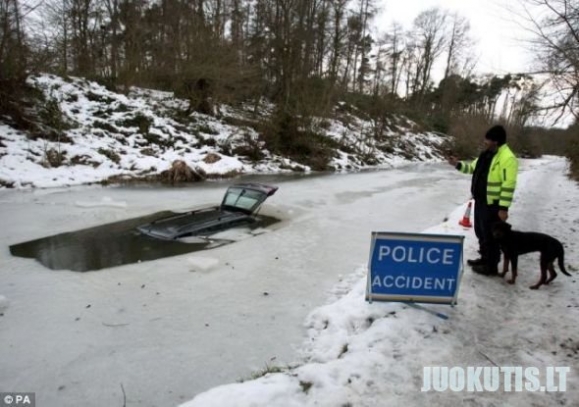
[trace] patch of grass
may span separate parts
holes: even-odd
[[[567,153],[567,157],[570,162],[570,177],[579,183],[579,141],[574,140],[569,143],[569,149]]]
[[[114,134],[113,137],[120,143],[125,146],[128,146],[129,144],[129,143],[125,137],[126,137],[126,135],[120,134]]]
[[[259,124],[254,121],[248,120],[243,118],[231,117],[224,117],[223,119],[223,123],[238,127],[247,127],[252,128],[257,130]]]
[[[227,142],[220,143],[218,147],[218,151],[222,154],[228,156],[233,156],[234,154],[232,147],[230,142],[226,141]]]
[[[156,156],[156,151],[151,148],[144,148],[140,150],[140,153],[147,156]]]
[[[221,156],[217,154],[210,152],[203,158],[203,161],[208,164],[212,164],[217,162],[221,160]]]
[[[189,144],[188,140],[185,137],[181,136],[178,135],[173,138],[175,142],[176,143],[180,141],[181,143],[185,145]]]
[[[198,167],[193,168],[189,167],[185,161],[181,160],[174,160],[170,169],[162,172],[158,175],[159,181],[173,185],[176,184],[181,183],[198,182],[206,179],[206,174],[204,170]]]
[[[196,123],[197,121],[196,117],[190,116],[187,112],[187,111],[179,109],[175,109],[177,110],[173,110],[173,114],[171,114],[171,116],[174,120],[183,125],[189,125],[192,123]]]
[[[116,112],[121,112],[121,113],[130,111],[130,108],[126,105],[122,103],[119,103],[117,107],[115,109]]]
[[[0,187],[11,188],[15,187],[14,186],[14,182],[4,181],[6,180],[0,179]]]
[[[74,94],[71,94],[67,96],[65,100],[68,103],[73,103],[78,101],[78,95]]]
[[[41,157],[42,155],[42,154],[36,151],[34,151],[31,149],[24,149],[24,151],[33,156]]]
[[[31,140],[36,140],[40,139],[58,143],[65,143],[74,144],[74,142],[69,136],[62,132],[53,129],[45,130],[44,131],[40,130],[32,131],[26,134],[26,137]]]
[[[95,120],[93,123],[93,127],[102,129],[112,133],[117,133],[118,131],[114,126],[104,121],[99,120]]]
[[[97,94],[91,91],[89,91],[86,95],[86,96],[89,101],[105,103],[106,104],[110,104],[112,103],[116,100],[112,98],[104,95]]]
[[[256,163],[264,159],[265,155],[261,147],[257,143],[253,143],[255,144],[243,145],[236,147],[232,150],[233,155],[247,157],[251,162]]]
[[[217,135],[220,133],[208,125],[204,123],[197,126],[197,130],[202,133],[213,135]]]
[[[117,164],[119,164],[121,159],[119,155],[115,152],[112,150],[101,148],[100,148],[96,151],[100,154],[106,157],[110,160]]]
[[[174,139],[170,138],[169,139],[165,139],[160,136],[156,134],[150,133],[144,133],[143,136],[149,144],[154,144],[163,147],[167,148],[171,148],[174,147],[174,143],[175,143]]]
[[[104,110],[99,110],[93,113],[93,116],[96,117],[101,118],[105,118],[110,117],[110,115],[114,112],[113,109],[109,108]]]
[[[183,133],[190,133],[191,131],[189,128],[189,127],[179,123],[175,123],[173,126],[175,129],[176,130]]]
[[[348,344],[344,344],[338,356],[338,358],[340,358],[345,354],[348,352]]]
[[[49,148],[51,149],[46,150],[44,156],[43,165],[50,168],[56,168],[61,166],[65,162],[66,151],[61,151],[54,148]]]
[[[216,147],[217,145],[217,143],[215,139],[211,138],[205,138],[207,139],[203,139],[203,141],[199,143],[202,146]]]
[[[283,170],[289,170],[295,172],[305,172],[305,170],[303,167],[297,166],[287,165],[282,163],[282,164],[279,165],[279,168]]]
[[[262,370],[252,373],[249,380],[254,380],[262,377],[268,374],[275,373],[281,373],[287,370],[283,368],[275,365],[271,366],[267,364],[266,365]],[[246,380],[242,380],[242,382],[244,381]]]
[[[59,132],[72,128],[72,126],[67,122],[63,113],[60,108],[58,100],[51,98],[41,104],[38,113],[39,117],[43,123]]]
[[[301,381],[299,382],[301,389],[302,387],[302,391],[307,394],[312,386],[313,386],[313,383],[311,382],[307,382]]]
[[[392,145],[388,143],[389,144],[383,144],[377,145],[377,148],[381,151],[387,154],[393,154],[395,153],[395,149]]]
[[[350,145],[346,145],[342,144],[339,148],[339,150],[344,152],[348,154],[356,154],[356,149]]]
[[[324,118],[321,122],[320,120],[319,126],[321,129],[328,130],[331,126],[331,122],[329,120],[325,119]]]
[[[100,164],[101,163],[92,160],[90,156],[86,155],[74,155],[69,161],[69,165],[89,165],[93,167],[93,168],[97,168]]]
[[[136,114],[134,117],[116,121],[115,124],[122,127],[136,127],[139,129],[139,133],[146,135],[150,130],[151,125],[153,124],[153,120],[142,114]]]

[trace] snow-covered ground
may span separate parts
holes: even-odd
[[[174,98],[173,93],[137,88],[132,88],[129,95],[115,93],[94,82],[75,77],[63,78],[53,75],[30,76],[28,83],[41,90],[46,100],[39,110],[56,122],[55,106],[63,114],[63,123],[51,124],[63,128],[62,135],[47,140],[46,131],[28,135],[0,121],[0,188],[7,186],[17,188],[69,186],[99,182],[114,176],[135,177],[158,174],[169,169],[174,160],[183,160],[192,168],[197,168],[214,177],[229,176],[233,174],[260,174],[289,172],[295,170],[310,172],[310,167],[270,152],[253,127],[229,125],[228,120],[255,122],[261,118],[249,117],[249,109],[219,106],[220,116],[215,117],[194,113],[185,120],[176,116],[183,116],[188,104],[186,100]],[[433,133],[419,130],[416,124],[401,116],[393,116],[385,139],[379,143],[374,140],[371,123],[348,113],[341,113],[342,120],[318,119],[311,130],[340,144],[343,150],[336,149],[328,165],[335,170],[351,170],[370,167],[361,157],[372,156],[374,166],[390,167],[406,164],[410,161],[441,161],[440,146],[445,138]],[[261,159],[249,157],[238,148],[248,145],[260,151]],[[264,105],[258,110],[266,117],[271,106]]]
[[[517,193],[510,219],[517,229],[547,232],[565,242],[567,266],[573,277],[561,275],[549,286],[533,291],[527,287],[538,279],[537,255],[522,256],[516,286],[464,271],[457,307],[426,306],[449,315],[448,321],[399,303],[365,303],[364,295],[371,231],[390,231],[465,234],[465,257],[474,258],[476,246],[473,232],[457,226],[468,199],[469,179],[445,164],[420,164],[391,170],[279,180],[280,191],[266,202],[264,210],[285,219],[268,233],[204,252],[85,273],[48,270],[33,260],[10,257],[8,245],[166,209],[183,209],[219,201],[228,182],[211,182],[180,189],[83,187],[24,191],[0,191],[0,246],[0,390],[5,391],[35,391],[38,406],[178,406],[376,406],[421,405],[514,406],[576,405],[579,398],[579,341],[576,323],[579,313],[577,277],[579,262],[579,188],[565,177],[566,161],[553,156],[537,160],[522,160]],[[566,392],[549,393],[461,392],[421,392],[423,366],[570,366]],[[251,376],[268,371],[273,372],[253,381]]]

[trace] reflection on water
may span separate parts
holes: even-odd
[[[139,234],[136,230],[137,226],[157,220],[167,216],[175,215],[175,212],[165,211],[146,216],[127,220],[73,232],[64,233],[10,246],[11,255],[27,258],[34,258],[47,267],[54,270],[59,270],[63,269],[83,272],[156,259],[217,247],[233,241],[227,240],[222,240],[218,242],[199,239],[190,239],[185,242],[159,240]],[[259,216],[260,222],[256,222],[253,227],[260,227],[269,226],[279,220],[271,217]]]

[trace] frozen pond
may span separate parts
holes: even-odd
[[[252,178],[279,185],[279,191],[265,202],[261,213],[282,220],[264,233],[210,250],[183,254],[86,273],[49,270],[35,260],[10,256],[9,245],[123,221],[164,211],[183,211],[220,202],[226,187],[237,180],[204,183],[185,188],[133,187],[88,187],[27,191],[0,191],[0,246],[0,293],[11,303],[0,319],[0,389],[35,392],[41,406],[90,406],[123,405],[123,388],[129,406],[169,406],[178,404],[211,387],[244,379],[268,366],[283,366],[296,360],[304,337],[303,323],[308,313],[326,302],[337,283],[368,261],[371,231],[419,232],[442,221],[449,212],[468,199],[469,180],[445,164],[424,164],[393,170],[310,177]]]

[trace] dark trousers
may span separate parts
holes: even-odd
[[[492,234],[492,228],[493,224],[499,221],[498,213],[499,211],[498,205],[488,205],[485,200],[475,200],[474,221],[474,225],[475,233],[479,242],[479,249],[481,256],[486,262],[487,266],[492,269],[496,269],[500,259],[500,249],[498,244]]]

